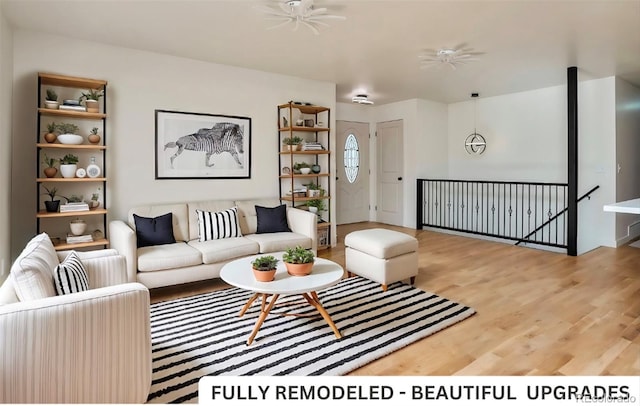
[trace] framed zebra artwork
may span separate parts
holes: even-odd
[[[155,154],[156,162],[155,179],[247,179],[251,177],[251,118],[247,117],[220,115],[162,110],[155,110]]]

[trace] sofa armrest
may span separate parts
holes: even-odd
[[[307,236],[312,239],[312,249],[315,255],[317,252],[317,217],[315,214],[305,210],[289,207],[287,210],[287,219],[289,227],[293,232]]]
[[[104,257],[81,259],[82,264],[87,272],[91,289],[93,289],[122,284],[129,282],[126,267],[126,260],[124,256],[120,255],[113,255]]]
[[[149,299],[149,290],[140,283],[129,283],[66,295],[9,304],[0,307],[0,388],[0,403],[146,403],[151,383],[151,349]]]
[[[116,250],[119,254],[124,256],[126,260],[126,266],[128,282],[137,282],[137,271],[138,267],[137,262],[137,244],[135,231],[123,221],[119,220],[114,220],[109,223],[109,230],[110,246]]]
[[[119,255],[115,249],[98,249],[100,250],[82,251],[76,251],[76,255],[77,254],[81,260],[93,258],[99,258],[108,256]],[[59,260],[61,262],[74,250],[63,250],[56,252]]]

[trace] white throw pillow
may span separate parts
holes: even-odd
[[[64,261],[57,266],[54,272],[54,281],[56,289],[58,295],[63,295],[85,291],[89,289],[88,276],[84,267],[79,257],[75,251],[71,251],[67,256]]]
[[[239,226],[237,211],[237,207],[233,207],[233,208],[217,212],[212,212],[196,209],[196,211],[198,218],[199,241],[202,242],[210,240],[227,238],[242,237],[242,233]]]
[[[10,272],[13,282],[16,295],[21,301],[33,300],[48,297],[56,296],[56,291],[54,285],[52,271],[59,263],[55,249],[49,237],[46,233],[41,233],[30,240],[12,266]]]

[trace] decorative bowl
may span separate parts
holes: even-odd
[[[300,172],[303,174],[309,174],[311,172],[311,168],[307,167],[302,167],[304,168],[300,168]]]
[[[73,134],[58,134],[57,139],[60,143],[65,144],[70,144],[77,145],[82,144],[84,139],[81,135]]]
[[[71,233],[74,235],[82,235],[85,231],[87,227],[86,221],[82,220],[72,220],[70,224]]]

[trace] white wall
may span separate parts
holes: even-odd
[[[640,197],[640,88],[634,86],[623,80],[616,78],[615,86],[616,108],[616,161],[620,168],[616,178],[615,201],[623,201]],[[634,226],[629,234],[629,225],[640,221],[640,216],[627,214],[615,214],[616,220],[616,228],[615,235],[618,246],[638,236],[640,232],[640,226]]]
[[[37,72],[42,71],[108,80],[108,194],[109,220],[125,218],[129,208],[137,204],[178,202],[190,200],[274,197],[278,195],[277,115],[276,105],[292,100],[300,100],[335,108],[335,84],[279,75],[66,38],[54,37],[31,31],[15,31],[14,36],[14,90],[17,96],[14,100],[14,156],[18,158],[14,166],[13,181],[20,185],[13,198],[18,225],[12,230],[13,240],[23,244],[35,231],[34,209],[35,148],[36,116],[35,112]],[[242,116],[252,118],[251,178],[240,180],[154,180],[154,109]],[[335,127],[335,116],[330,124]]]
[[[567,181],[567,86],[558,86],[487,98],[481,98],[448,105],[448,174],[451,179],[491,180],[562,183]],[[600,245],[613,245],[613,223],[602,210],[602,205],[613,196],[614,175],[611,171],[615,135],[614,98],[613,77],[604,79],[583,81],[579,82],[579,192],[579,197],[597,184],[601,187],[590,200],[583,200],[579,206],[578,243],[578,254],[584,253]],[[487,141],[486,151],[481,155],[468,155],[464,148],[465,138],[474,131],[474,127]]]
[[[12,241],[10,237],[11,209],[11,178],[12,168],[11,145],[12,139],[11,135],[12,87],[13,53],[12,45],[13,37],[11,28],[2,13],[2,7],[0,7],[0,146],[0,184],[0,228],[0,281],[3,281],[9,272],[11,261],[11,251]]]
[[[578,205],[578,240],[577,251],[579,255],[602,245],[611,247],[615,246],[614,236],[615,232],[614,216],[603,211],[603,205],[615,201],[615,145],[616,139],[615,106],[615,77],[583,81],[579,82],[578,95],[578,198],[595,186],[601,187],[592,194],[591,199],[584,199]]]

